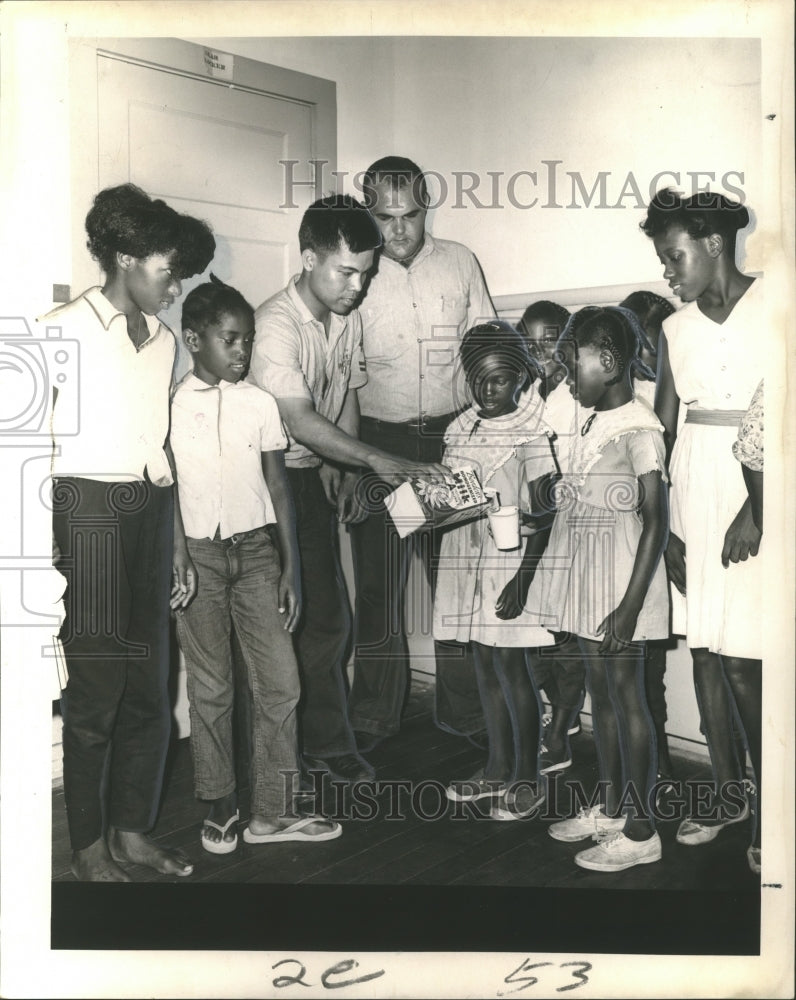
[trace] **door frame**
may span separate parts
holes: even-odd
[[[322,197],[322,175],[337,168],[336,82],[234,55],[231,80],[210,77],[205,64],[205,46],[175,38],[70,38],[69,46],[71,241],[72,252],[71,287],[73,295],[99,282],[101,273],[98,265],[87,255],[83,221],[99,188],[98,64],[100,55],[203,81],[212,85],[242,89],[308,106],[311,113],[311,159],[324,161],[323,169],[311,177],[297,173],[296,182],[313,179],[317,197]]]

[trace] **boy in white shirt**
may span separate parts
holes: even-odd
[[[240,293],[215,279],[194,289],[185,300],[182,319],[184,343],[193,356],[194,370],[179,384],[172,402],[171,444],[178,472],[181,509],[189,553],[197,570],[197,592],[194,601],[177,609],[178,636],[186,660],[196,797],[212,803],[201,833],[202,846],[211,853],[224,854],[236,850],[239,815],[235,776],[232,724],[234,690],[231,630],[233,623],[245,660],[252,706],[250,771],[251,817],[242,837],[248,843],[331,840],[342,834],[341,825],[316,816],[297,817],[291,790],[299,770],[296,708],[301,690],[291,634],[299,621],[301,603],[294,509],[282,455],[287,443],[274,397],[243,378],[249,363],[254,333],[253,310]]]

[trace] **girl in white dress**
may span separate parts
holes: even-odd
[[[764,361],[771,346],[764,328],[761,281],[741,272],[735,264],[736,232],[749,223],[747,208],[717,193],[702,192],[684,200],[669,188],[655,195],[641,229],[652,238],[668,284],[686,305],[665,321],[660,341],[656,406],[671,448],[672,516],[666,562],[673,589],[673,632],[685,635],[692,653],[695,688],[716,782],[715,800],[698,815],[683,820],[676,836],[680,843],[693,845],[711,842],[725,825],[745,820],[749,812],[732,735],[732,712],[738,712],[760,795],[761,729],[762,564],[758,553],[763,533],[755,524],[741,469],[732,452],[740,420],[763,374]],[[752,871],[759,871],[760,825],[758,821],[747,856]],[[680,403],[689,408],[678,432]]]
[[[434,607],[434,639],[471,643],[488,736],[489,754],[485,767],[469,780],[452,782],[446,793],[454,801],[494,799],[490,815],[495,819],[512,819],[535,814],[545,800],[537,786],[540,704],[528,666],[532,648],[553,643],[553,636],[540,624],[538,615],[523,607],[546,532],[541,530],[529,535],[524,549],[502,550],[496,546],[485,517],[449,529],[442,539]],[[516,505],[527,514],[524,520],[538,523],[531,510],[539,508],[531,498],[543,494],[545,478],[557,471],[550,431],[539,415],[544,405],[535,391],[525,392],[533,375],[541,375],[521,334],[506,322],[496,321],[471,328],[460,343],[460,358],[475,404],[452,421],[445,435],[444,463],[451,468],[473,466],[485,488],[497,490],[501,506]]]
[[[576,853],[575,864],[591,870],[614,872],[661,859],[661,843],[650,808],[656,764],[655,735],[644,691],[645,642],[668,636],[669,603],[661,555],[667,530],[663,428],[648,405],[634,398],[633,375],[641,366],[637,325],[626,309],[589,307],[573,315],[559,343],[569,389],[582,406],[591,409],[573,443],[549,544],[539,569],[542,614],[555,618],[557,628],[577,635],[591,697],[595,739],[602,781],[594,802],[571,819],[553,823],[547,830],[554,839],[571,842],[594,838],[598,845]]]

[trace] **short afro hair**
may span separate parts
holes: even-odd
[[[378,248],[382,242],[380,230],[367,208],[351,196],[341,194],[323,198],[314,202],[305,212],[299,228],[300,252],[309,249],[320,255],[325,256],[336,251],[344,244],[351,253],[360,253]]]

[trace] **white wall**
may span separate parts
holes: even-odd
[[[717,188],[723,176],[732,171],[728,184],[742,189],[753,209],[761,190],[760,153],[760,44],[756,39],[602,38],[311,38],[191,39],[227,51],[335,80],[338,87],[338,169],[354,174],[389,152],[405,155],[442,175],[449,192],[429,220],[435,234],[464,242],[478,254],[492,294],[658,280],[661,272],[648,240],[637,230],[644,213],[631,185],[619,201],[630,171],[646,204],[655,175],[664,170],[679,174],[681,186],[690,193],[693,171],[714,172]],[[480,180],[473,193],[484,208],[478,208],[466,194],[457,195],[456,172],[473,171]],[[526,210],[511,203],[509,180],[523,171],[537,172],[536,184],[526,176],[515,180],[513,202],[538,204]],[[592,201],[588,197],[601,171],[606,172],[604,200],[600,209],[599,187]],[[552,160],[558,160],[555,197],[550,196],[549,180]],[[748,268],[759,267],[754,238],[749,240]],[[580,174],[587,195],[580,192],[567,172]],[[501,172],[495,198],[488,171]],[[667,174],[655,187],[674,182]]]
[[[633,172],[646,204],[651,180],[663,169],[681,173],[681,183],[691,191],[686,171],[744,172],[744,189],[753,207],[761,182],[759,166],[760,92],[759,43],[750,39],[536,38],[416,39],[396,45],[395,76],[403,82],[394,107],[396,139],[409,156],[449,177],[453,171],[472,170],[483,176],[481,202],[490,202],[487,171],[505,171],[504,181],[521,170],[537,171],[537,186],[527,177],[517,182],[515,196],[527,204],[538,196],[538,205],[526,210],[511,205],[504,186],[498,209],[456,208],[454,198],[439,209],[435,223],[438,234],[459,239],[477,251],[493,294],[647,281],[661,277],[650,243],[636,228],[645,215],[631,189],[619,208],[573,207],[572,182],[564,172],[579,172],[589,193],[600,171],[607,171],[605,204],[616,205],[628,172]],[[559,160],[556,198],[550,199],[544,161]],[[587,203],[576,189],[575,206]],[[553,202],[563,208],[542,207]]]

